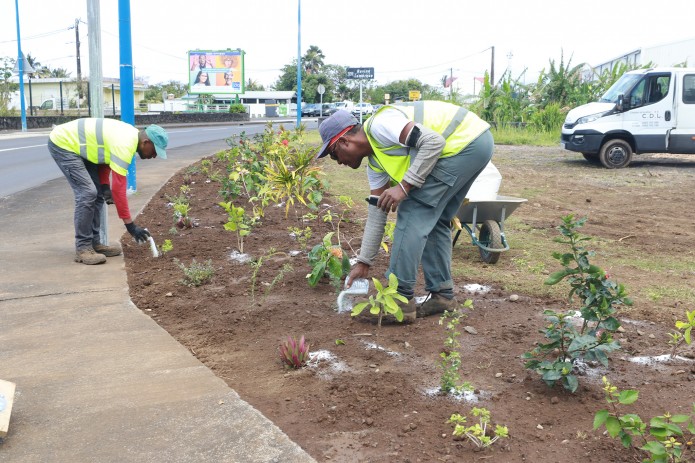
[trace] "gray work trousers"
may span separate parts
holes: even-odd
[[[451,270],[452,248],[451,221],[457,212],[473,182],[486,166],[492,157],[494,143],[492,135],[489,130],[479,136],[458,154],[439,160],[421,188],[412,188],[408,197],[399,204],[389,268],[386,275],[393,273],[398,277],[399,285],[398,292],[409,298],[413,297],[417,274],[420,264],[422,264],[426,291],[451,293],[453,289]]]
[[[54,160],[65,176],[73,191],[75,203],[74,219],[75,237],[75,247],[77,251],[90,248],[100,243],[100,226],[101,210],[104,205],[104,199],[101,191],[98,173],[98,165],[90,162],[71,152],[59,147],[49,140],[48,149]]]

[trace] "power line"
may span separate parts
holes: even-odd
[[[57,34],[71,29],[73,27],[68,27],[66,28],[37,34],[32,36],[22,37],[21,38],[22,41],[35,39],[42,38]],[[11,39],[13,40],[0,41],[0,44],[11,43],[17,42],[17,39]]]

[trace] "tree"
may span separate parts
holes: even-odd
[[[263,91],[265,90],[264,86],[256,81],[249,78],[247,83],[246,86],[246,91]]]
[[[70,72],[63,68],[55,68],[57,69],[52,69],[49,76],[47,77],[56,78],[69,78],[71,74]]]
[[[165,90],[167,94],[173,94],[175,98],[181,97],[187,93],[187,84],[172,80],[167,83],[161,83],[149,86],[145,93],[144,97],[146,102],[162,102],[162,94]]]
[[[321,49],[314,45],[311,45],[304,56],[302,57],[303,69],[307,74],[315,74],[319,73],[324,64],[324,60],[325,56],[321,50]]]
[[[2,57],[0,60],[0,116],[4,116],[11,115],[12,111],[9,107],[12,93],[18,90],[19,85],[10,81],[16,61],[16,60],[10,57]]]

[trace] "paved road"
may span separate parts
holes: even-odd
[[[0,133],[0,198],[32,188],[55,178],[59,178],[62,174],[49,155],[46,146],[49,129],[39,131]],[[243,125],[235,124],[215,125],[166,127],[169,134],[169,149],[191,146],[214,141],[220,142],[220,150],[226,146],[224,140],[232,135],[244,132],[250,136],[261,132],[265,129],[265,120],[259,120]],[[316,123],[310,120],[305,122],[310,126]]]

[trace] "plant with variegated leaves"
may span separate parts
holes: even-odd
[[[305,342],[304,336],[302,336],[298,342],[291,336],[288,336],[286,340],[280,345],[279,350],[280,358],[286,368],[290,369],[291,368],[298,369],[304,366],[309,359],[309,344]]]

